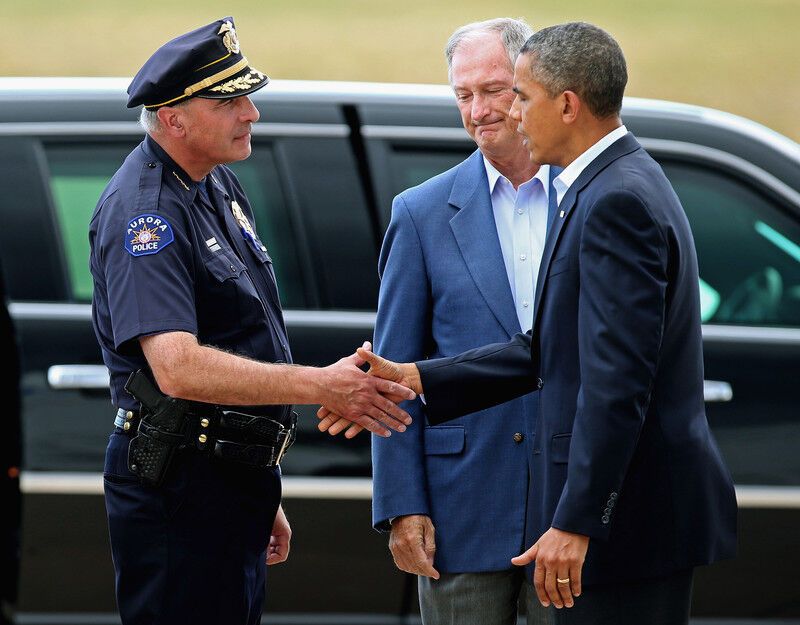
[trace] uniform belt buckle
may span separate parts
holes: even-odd
[[[291,445],[292,433],[292,429],[285,429],[282,433],[283,441],[276,457],[275,464],[280,466],[282,459]]]

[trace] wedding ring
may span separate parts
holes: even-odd
[[[568,584],[570,583],[570,579],[568,576],[567,578],[561,579],[560,578],[556,578],[557,583],[562,584]]]

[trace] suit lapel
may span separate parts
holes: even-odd
[[[472,278],[495,317],[510,337],[521,331],[514,304],[495,224],[485,168],[480,151],[475,151],[460,167],[455,179],[449,200],[450,204],[459,210],[450,221],[450,225],[463,258]]]
[[[641,146],[632,134],[628,133],[606,149],[585,168],[567,191],[560,205],[557,205],[554,211],[553,223],[549,226],[537,283],[534,302],[533,328],[536,328],[548,269],[561,234],[574,208],[579,193],[595,176],[611,163],[621,157],[634,151]],[[552,184],[553,175],[551,178],[551,192],[555,193]],[[554,207],[555,196],[549,206]]]

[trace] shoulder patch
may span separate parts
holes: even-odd
[[[171,226],[163,216],[151,214],[142,214],[128,221],[126,226],[125,239],[125,249],[133,256],[151,255],[157,253],[174,241],[174,235]]]

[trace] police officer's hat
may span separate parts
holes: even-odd
[[[143,104],[146,109],[154,110],[160,107],[179,103],[193,97],[224,99],[242,96],[253,92],[267,84],[270,78],[249,65],[247,60],[241,53],[232,17],[227,17],[173,39],[157,50],[137,73],[128,88],[129,97],[127,105],[130,109]]]

